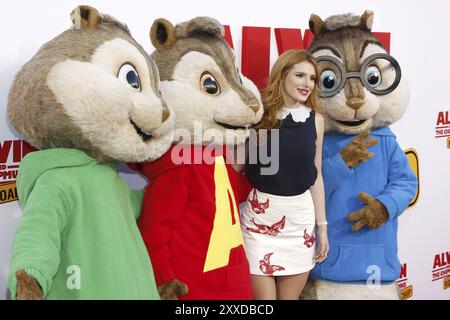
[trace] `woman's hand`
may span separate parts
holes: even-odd
[[[329,249],[329,245],[327,231],[327,225],[325,224],[326,225],[321,225],[317,226],[317,234],[318,248],[317,250],[314,258],[317,263],[320,263],[326,259],[328,254]]]
[[[248,158],[248,140],[245,141],[247,142],[232,146],[231,148],[234,148],[233,157],[234,155],[233,162],[231,163],[230,162],[231,158],[227,158],[227,163],[230,163],[235,171],[239,173],[244,169]]]

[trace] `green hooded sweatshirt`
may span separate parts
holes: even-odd
[[[140,210],[143,192],[130,191],[127,184],[117,173],[116,164],[101,164],[80,150],[56,148],[30,153],[23,158],[17,180],[17,188],[21,205],[24,210],[20,224],[15,234],[9,278],[9,286],[12,298],[16,298],[16,283],[15,272],[22,268],[39,282],[46,299],[159,299],[150,260],[136,223]]]

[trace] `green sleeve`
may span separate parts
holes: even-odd
[[[140,217],[142,204],[143,199],[144,195],[145,189],[140,189],[142,190],[130,190],[131,194],[131,200],[136,221],[139,217]]]
[[[43,291],[44,297],[48,294],[52,284],[52,280],[58,270],[60,261],[61,235],[67,224],[68,207],[62,193],[58,188],[48,185],[35,185],[25,204],[21,221],[15,235],[13,246],[9,277],[9,286],[12,300],[16,298],[16,279],[15,274],[18,269],[23,269],[38,281]]]

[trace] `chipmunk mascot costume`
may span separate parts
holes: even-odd
[[[400,264],[397,254],[397,237],[398,217],[406,209],[416,193],[417,181],[405,155],[388,126],[401,118],[407,107],[409,96],[408,88],[397,62],[371,33],[373,13],[367,10],[361,17],[349,14],[331,16],[323,22],[317,15],[312,15],[309,24],[315,38],[308,49],[318,60],[320,72],[319,80],[319,102],[325,120],[326,132],[323,145],[323,173],[326,197],[326,206],[330,247],[328,258],[313,269],[312,274],[313,281],[309,284],[304,296],[320,299],[400,299],[395,281],[400,275]]]
[[[152,55],[160,73],[162,96],[176,114],[175,135],[180,141],[158,160],[135,167],[150,180],[143,201],[143,210],[139,226],[154,268],[156,280],[162,299],[252,299],[248,261],[244,252],[239,213],[239,202],[245,201],[250,190],[248,182],[244,189],[241,177],[227,161],[227,151],[222,138],[226,136],[236,144],[243,144],[249,135],[248,127],[260,121],[263,111],[258,91],[252,82],[242,76],[236,66],[233,51],[223,38],[224,28],[218,21],[205,17],[199,17],[175,26],[165,19],[157,19],[151,27],[151,40],[156,50]]]
[[[101,14],[93,7],[79,6],[71,13],[73,27],[42,46],[35,56],[23,66],[16,76],[9,95],[8,116],[11,125],[35,147],[41,150],[29,154],[22,160],[17,185],[20,202],[24,211],[20,224],[15,235],[9,279],[9,287],[13,299],[159,299],[150,260],[136,222],[139,215],[143,193],[133,192],[116,171],[117,161],[143,161],[156,159],[169,148],[173,137],[173,118],[159,95],[157,68],[144,50],[131,36],[127,27],[110,16]]]

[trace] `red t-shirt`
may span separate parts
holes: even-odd
[[[252,299],[249,269],[243,246],[239,217],[239,203],[245,201],[252,187],[243,175],[239,174],[225,161],[226,153],[222,147],[211,151],[201,146],[186,146],[181,148],[175,144],[162,157],[153,162],[131,166],[151,180],[146,189],[138,225],[150,256],[158,286],[176,278],[189,286],[189,294],[181,299]],[[212,162],[208,163],[203,160],[196,164],[191,164],[199,154],[201,159],[204,152],[210,152]]]

